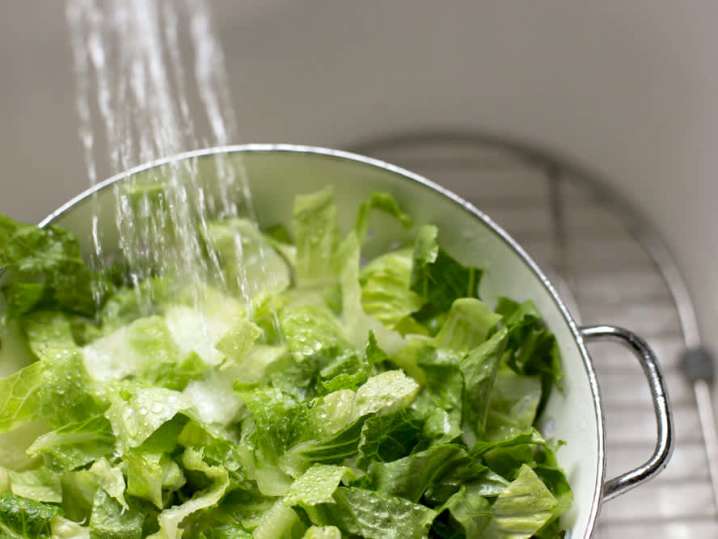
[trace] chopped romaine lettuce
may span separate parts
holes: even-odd
[[[238,219],[210,222],[200,243],[216,273],[202,288],[188,289],[181,276],[158,275],[128,288],[125,275],[94,274],[82,260],[74,236],[56,228],[41,230],[0,216],[0,340],[0,372],[9,374],[0,380],[0,536],[53,538],[266,539],[560,537],[563,529],[561,519],[572,503],[571,488],[555,457],[560,443],[545,440],[535,427],[551,390],[561,387],[562,374],[558,344],[531,301],[520,303],[502,297],[494,307],[479,299],[480,270],[457,261],[440,246],[437,227],[421,225],[411,239],[412,220],[389,193],[376,193],[359,206],[353,229],[341,232],[331,188],[296,198],[290,229],[279,226],[264,232],[248,221]],[[396,248],[365,261],[362,250],[373,251],[369,218],[401,233]]]

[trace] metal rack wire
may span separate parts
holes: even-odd
[[[668,250],[637,213],[591,175],[541,151],[488,136],[448,132],[397,136],[365,142],[354,147],[355,151],[401,165],[445,185],[477,205],[511,233],[550,275],[575,316],[583,323],[612,323],[630,328],[645,338],[658,354],[666,374],[676,422],[677,446],[672,462],[658,479],[604,506],[595,537],[604,538],[627,537],[642,538],[718,537],[718,495],[707,472],[710,464],[718,461],[715,445],[715,424],[706,414],[706,405],[712,414],[709,392],[691,385],[680,370],[680,355],[689,347],[700,346],[700,337],[690,296]],[[650,453],[655,431],[650,396],[638,365],[626,353],[598,344],[589,349],[599,377],[607,419],[608,477],[640,463]]]

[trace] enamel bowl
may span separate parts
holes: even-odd
[[[329,184],[334,186],[340,224],[346,228],[351,226],[357,203],[374,191],[389,191],[419,224],[431,223],[440,227],[442,246],[463,262],[486,269],[481,285],[481,297],[491,302],[503,294],[520,300],[532,299],[559,341],[565,372],[564,392],[554,391],[542,416],[542,430],[546,436],[568,441],[558,454],[560,463],[566,472],[575,495],[574,503],[564,522],[572,538],[590,538],[602,502],[619,495],[658,474],[668,462],[673,445],[671,416],[665,386],[655,357],[643,340],[626,330],[612,326],[578,327],[552,285],[541,270],[518,244],[486,215],[464,200],[429,180],[395,166],[362,156],[329,149],[288,145],[248,145],[196,151],[145,165],[113,177],[67,203],[43,221],[42,226],[51,223],[65,227],[77,234],[86,253],[91,249],[90,225],[94,207],[98,211],[105,251],[116,239],[112,185],[132,177],[162,176],[170,165],[193,159],[201,179],[212,179],[215,173],[215,158],[220,155],[229,165],[246,168],[260,225],[278,224],[291,216],[294,195],[320,189]],[[585,343],[594,339],[611,339],[629,347],[642,365],[652,394],[657,421],[657,438],[654,452],[642,466],[609,480],[605,478],[604,418],[599,387]],[[398,240],[403,231],[388,225],[374,228],[366,247],[369,251],[382,252]]]

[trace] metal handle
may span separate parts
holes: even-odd
[[[645,463],[630,471],[604,482],[603,493],[604,500],[609,500],[624,493],[657,475],[668,463],[674,447],[673,424],[664,378],[655,355],[643,339],[628,330],[619,327],[603,325],[580,327],[580,332],[585,340],[607,340],[619,342],[631,350],[635,355],[640,363],[648,382],[653,402],[657,423],[657,441],[653,454]]]

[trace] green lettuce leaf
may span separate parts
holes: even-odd
[[[541,382],[538,377],[522,376],[516,374],[508,368],[503,368],[498,371],[493,385],[488,410],[486,428],[487,434],[492,438],[506,438],[529,429],[534,422],[536,417],[541,397]]]
[[[232,290],[244,294],[250,299],[262,294],[274,294],[284,291],[290,284],[290,273],[286,263],[252,222],[242,219],[231,219],[223,221],[210,223],[208,227],[208,242],[217,258],[218,263],[222,270],[224,282]]]
[[[192,380],[201,378],[208,366],[196,352],[183,353],[174,340],[165,318],[155,315],[137,319],[130,324],[96,340],[84,348],[83,353],[85,365],[91,376],[99,382],[105,382],[133,377],[150,384],[177,390],[181,390]]]
[[[392,370],[381,373],[370,378],[356,392],[354,403],[354,413],[356,418],[371,414],[380,413],[389,413],[408,406],[414,400],[420,389],[418,384],[400,370]]]
[[[61,503],[63,499],[62,493],[62,489],[59,475],[45,468],[41,468],[22,472],[9,472],[10,485],[10,489],[13,494],[28,499],[40,502]]]
[[[181,487],[185,482],[185,478],[178,466],[166,453],[150,453],[142,451],[130,451],[124,457],[127,469],[127,493],[133,496],[147,500],[160,510],[164,507],[163,491],[174,490]]]
[[[329,393],[343,389],[355,389],[367,380],[371,371],[370,366],[367,360],[363,355],[355,353],[346,353],[341,355],[327,365],[319,371],[320,378],[319,383],[319,389],[323,392]]]
[[[518,539],[528,539],[544,526],[553,517],[554,511],[558,502],[531,468],[525,464],[521,466],[517,477],[498,497],[492,507],[492,519],[488,533],[488,537],[514,537]]]
[[[560,351],[555,337],[546,326],[532,301],[519,303],[506,298],[500,298],[497,304],[496,312],[504,317],[504,323],[509,330],[508,343],[507,347],[510,352],[507,364],[519,374],[540,376],[542,385],[541,409],[547,400],[553,386],[561,388],[563,376]]]
[[[338,237],[336,217],[337,213],[332,189],[328,187],[313,194],[296,196],[294,205],[292,225],[297,250],[295,271],[298,286],[309,287],[325,284],[333,279],[334,275],[332,265]]]
[[[491,521],[493,516],[491,504],[482,494],[480,485],[473,484],[465,485],[461,486],[459,491],[453,495],[447,501],[442,507],[442,510],[448,511],[452,520],[456,522],[460,527],[465,537],[481,537]]]
[[[92,383],[86,371],[80,354],[63,359],[56,359],[50,362],[39,362],[43,365],[42,386],[37,394],[39,402],[38,416],[46,419],[50,425],[59,427],[69,423],[84,421],[103,412],[105,405],[95,396]]]
[[[22,471],[34,467],[38,464],[38,459],[27,455],[27,451],[38,437],[46,433],[48,429],[45,423],[41,421],[29,421],[21,424],[12,430],[0,434],[0,468],[6,468],[10,470]]]
[[[91,515],[95,494],[98,489],[98,485],[97,476],[88,470],[78,470],[71,472],[66,472],[61,476],[62,496],[62,508],[65,517],[74,521],[81,522],[88,522]]]
[[[459,364],[465,383],[464,399],[466,412],[465,417],[470,427],[481,436],[486,431],[490,402],[494,410],[497,403],[493,402],[494,387],[505,345],[507,330],[502,328],[460,360]]]
[[[70,471],[84,466],[104,456],[110,455],[114,449],[114,439],[110,424],[104,416],[95,416],[81,422],[68,423],[59,428],[39,436],[26,451],[31,458],[42,458],[47,467],[56,471]]]
[[[449,444],[436,445],[428,449],[391,462],[382,463],[374,462],[369,466],[368,473],[371,483],[375,490],[390,495],[399,496],[414,502],[418,502],[424,493],[436,480],[453,467],[468,460],[468,454],[461,446]]]
[[[217,349],[224,354],[227,359],[225,367],[243,360],[251,351],[262,332],[260,328],[250,321],[246,319],[240,319],[231,330],[224,335],[216,345]]]
[[[446,504],[450,498],[459,492],[463,487],[467,487],[471,496],[476,495],[489,498],[494,498],[504,491],[510,482],[492,471],[478,460],[469,458],[459,462],[455,467],[449,470],[435,481],[425,494],[425,499],[432,504]]]
[[[125,510],[129,509],[124,494],[126,487],[124,476],[119,466],[112,466],[107,459],[103,457],[94,462],[89,471],[96,476],[100,487]]]
[[[427,320],[441,313],[449,310],[454,301],[460,298],[478,298],[478,290],[482,271],[476,268],[465,267],[454,259],[439,247],[437,240],[438,231],[436,227],[431,225],[425,225],[418,230],[414,246],[411,282],[411,289],[424,299],[425,305],[415,316],[420,320]]]
[[[60,510],[57,506],[39,502],[10,494],[0,494],[0,535],[12,539],[19,539],[34,538],[38,539],[49,538],[51,533],[51,524],[54,518],[60,514]]]
[[[199,423],[195,421],[189,421],[183,427],[178,436],[177,442],[184,448],[191,448],[202,452],[205,461],[211,465],[223,467],[233,474],[236,481],[243,477],[242,456],[238,441],[230,432],[224,432]]]
[[[437,444],[451,442],[460,437],[462,433],[462,424],[463,408],[462,399],[464,395],[464,379],[461,371],[452,357],[443,356],[431,347],[427,347],[419,355],[418,364],[425,376],[424,390],[414,404],[415,408],[424,421],[423,435],[432,443]]]
[[[325,361],[336,356],[340,352],[347,349],[348,345],[336,320],[329,310],[314,306],[299,306],[284,309],[280,314],[280,325],[290,353],[295,360],[301,362],[309,360]]]
[[[381,462],[390,462],[407,456],[422,439],[423,422],[418,415],[406,409],[402,409],[392,413],[378,415],[369,417],[362,426],[358,448],[358,466],[365,467],[374,461]]]
[[[437,512],[424,506],[399,498],[359,488],[339,487],[334,496],[334,503],[323,505],[322,512],[327,524],[340,528],[344,533],[372,539],[419,539],[425,537]]]
[[[93,293],[93,276],[81,256],[78,241],[69,232],[53,226],[41,228],[16,222],[5,216],[0,215],[0,291],[7,314],[11,317],[18,317],[40,306],[88,315],[93,313],[95,304]]]
[[[356,394],[353,390],[342,389],[313,400],[306,419],[306,430],[301,431],[300,438],[305,439],[323,439],[333,436],[353,423],[356,419],[354,408]]]
[[[397,201],[390,193],[382,192],[375,192],[370,195],[368,199],[361,203],[358,210],[355,225],[355,231],[360,242],[363,242],[367,234],[369,226],[369,218],[373,211],[378,211],[395,218],[400,222],[403,227],[408,228],[412,227],[412,220],[410,216],[401,209]]]
[[[494,314],[487,305],[475,298],[461,298],[453,302],[444,323],[436,336],[436,343],[438,347],[448,349],[464,355],[486,340],[489,333],[500,319],[500,315]]]
[[[181,393],[167,389],[156,387],[133,387],[124,390],[112,397],[112,403],[106,414],[115,435],[122,446],[126,448],[138,447],[163,425],[169,421],[179,413],[189,410],[190,406],[186,398]]]
[[[0,380],[0,432],[9,431],[23,422],[33,419],[43,419],[52,426],[61,426],[67,423],[83,420],[102,410],[91,390],[91,385],[79,355],[72,354],[68,357],[56,358],[50,361],[42,361],[34,363]]]
[[[142,539],[143,533],[144,514],[136,510],[128,511],[123,506],[110,496],[102,489],[98,489],[94,499],[92,514],[89,524],[91,537],[100,537],[108,539]]]
[[[408,249],[391,252],[376,258],[367,264],[361,271],[360,276],[362,305],[365,312],[378,320],[387,327],[396,328],[413,313],[420,310],[423,304],[423,299],[414,291],[410,289],[412,269],[412,251]]]
[[[38,411],[40,404],[39,396],[43,386],[45,373],[43,364],[36,362],[0,380],[0,432],[8,431],[25,421],[32,419]]]
[[[6,318],[0,322],[0,379],[5,377],[19,370],[33,362],[35,358],[28,344],[25,331],[22,327],[20,321]]]
[[[62,313],[47,311],[39,311],[22,318],[22,325],[27,337],[30,348],[35,355],[41,360],[47,361],[71,359],[81,351],[75,343],[69,318]]]
[[[203,461],[201,453],[193,449],[186,449],[182,457],[182,463],[185,469],[205,475],[210,484],[205,489],[197,491],[190,499],[180,505],[173,506],[163,511],[158,518],[160,529],[151,539],[179,539],[182,535],[181,525],[186,518],[196,512],[217,505],[225,493],[229,485],[229,477],[226,470],[218,466],[209,466]]]
[[[373,333],[382,347],[392,352],[400,348],[403,344],[403,340],[399,334],[385,327],[365,312],[362,303],[362,290],[360,284],[360,245],[356,234],[352,232],[341,242],[337,252],[335,263],[339,277],[339,287],[341,295],[341,317],[344,333],[356,349],[365,346],[368,334]]]
[[[302,539],[341,539],[342,537],[341,532],[338,527],[332,526],[312,526],[308,528]]]
[[[52,539],[90,539],[90,529],[78,523],[60,516],[55,516],[51,522],[51,533]]]
[[[315,464],[310,468],[299,478],[292,485],[283,501],[289,506],[301,505],[304,506],[311,506],[325,503],[329,503],[333,501],[333,495],[342,480],[349,472],[348,468],[342,466],[338,466],[319,464]]]
[[[267,511],[252,535],[254,539],[301,539],[306,529],[296,512],[279,500],[275,504],[269,511]]]

